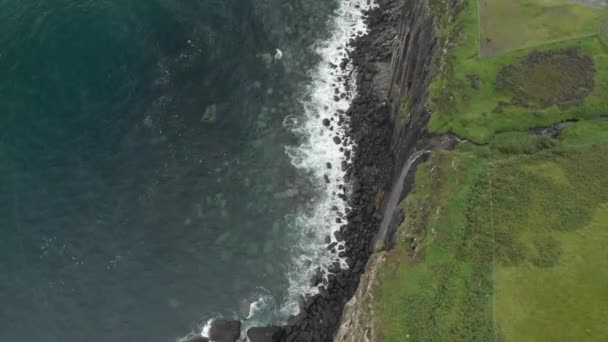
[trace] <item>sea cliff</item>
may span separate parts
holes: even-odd
[[[299,314],[291,318],[286,326],[262,328],[269,333],[253,341],[311,341],[544,340],[604,340],[608,334],[600,317],[605,317],[608,304],[603,290],[594,285],[607,281],[605,250],[608,239],[608,184],[602,172],[608,167],[608,99],[608,49],[606,45],[608,6],[585,1],[558,5],[560,17],[555,19],[555,6],[537,0],[502,8],[504,1],[444,0],[381,0],[367,14],[368,33],[353,40],[351,57],[357,73],[357,95],[346,114],[350,119],[349,137],[356,145],[347,167],[349,211],[338,235],[345,243],[348,268],[335,267],[319,294],[302,300]],[[525,22],[542,22],[553,30],[546,31],[540,26],[525,26]]]

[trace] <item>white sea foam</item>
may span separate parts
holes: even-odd
[[[339,213],[345,214],[348,204],[338,196],[349,185],[344,181],[345,173],[340,166],[346,159],[343,151],[352,150],[353,142],[344,137],[349,125],[348,117],[343,114],[343,124],[338,126],[339,112],[346,112],[356,94],[356,73],[349,59],[345,69],[340,68],[344,58],[348,58],[348,42],[359,34],[363,34],[367,31],[362,11],[373,7],[375,2],[366,0],[342,0],[332,20],[330,38],[318,44],[316,50],[321,58],[319,65],[311,72],[312,80],[308,86],[306,94],[301,101],[305,110],[303,116],[288,115],[283,122],[284,126],[302,137],[304,142],[299,146],[285,147],[293,165],[310,175],[319,186],[319,193],[311,203],[307,211],[295,219],[292,227],[295,234],[294,240],[292,264],[288,273],[289,285],[287,298],[280,305],[279,311],[283,317],[297,313],[299,309],[299,297],[318,292],[316,287],[311,286],[310,281],[319,266],[326,280],[331,265],[336,262],[346,269],[346,262],[327,249],[326,237],[330,236],[332,242],[336,242],[336,251],[344,242],[337,242],[334,235],[346,221],[336,222]],[[275,298],[268,293],[257,293],[258,298],[249,305],[249,311],[243,322],[243,331],[252,326],[261,326],[276,322],[268,322],[277,308]],[[201,328],[201,335],[207,338],[213,319],[209,319]],[[330,120],[333,131],[323,125],[323,119]],[[347,143],[338,145],[334,141],[335,135]],[[325,184],[325,176],[330,180],[330,184]],[[327,168],[327,163],[331,163],[331,168]],[[342,99],[340,94],[347,94]],[[333,98],[338,95],[338,102]]]
[[[249,305],[249,311],[247,317],[247,319],[251,319],[258,312],[266,306],[266,297],[260,297],[260,298],[253,302]]]
[[[195,332],[183,338],[180,342],[193,335],[200,335],[208,338],[213,321],[219,319],[229,319],[240,320],[242,324],[241,327],[243,337],[247,330],[252,327],[264,326],[272,323],[274,316],[275,318],[276,304],[274,298],[268,290],[262,287],[258,287],[245,298],[242,299],[242,303],[247,307],[247,311],[233,312],[231,316],[227,317],[220,315],[214,315],[209,319],[203,322],[197,331],[200,331],[200,333]]]
[[[183,337],[176,340],[176,342],[184,342],[188,341],[197,336],[207,337],[208,339],[211,326],[211,325],[216,318],[212,318],[203,323],[199,330],[201,331],[199,332],[193,332]]]
[[[215,319],[216,318],[211,318],[213,319],[209,319],[203,326],[201,330],[201,335],[204,337],[209,337],[209,331],[211,327],[211,325]]]
[[[286,151],[295,167],[305,171],[319,184],[320,194],[311,204],[306,213],[297,218],[293,228],[297,235],[293,265],[288,275],[289,279],[288,299],[280,310],[286,315],[298,313],[298,298],[302,295],[313,294],[319,291],[309,283],[319,266],[326,279],[330,265],[337,262],[343,267],[347,267],[346,262],[327,249],[326,237],[330,236],[332,242],[337,242],[336,251],[344,243],[336,241],[334,234],[346,221],[337,222],[338,212],[344,214],[348,204],[338,196],[349,185],[345,183],[345,174],[340,165],[346,160],[343,151],[352,150],[353,142],[344,137],[349,125],[348,116],[342,115],[344,121],[343,125],[338,125],[339,113],[347,111],[356,93],[356,74],[349,59],[344,69],[340,68],[344,58],[348,58],[348,42],[359,34],[364,34],[367,30],[362,12],[374,5],[366,0],[343,0],[333,19],[330,38],[318,45],[317,52],[321,58],[321,63],[311,73],[313,79],[308,88],[307,96],[301,101],[305,109],[303,122],[292,129],[304,138],[304,142],[298,147],[287,147]],[[330,120],[333,131],[323,125],[324,118]],[[336,144],[333,138],[337,136],[344,143]],[[329,178],[330,184],[326,184],[325,177]]]

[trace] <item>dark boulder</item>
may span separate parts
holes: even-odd
[[[273,326],[268,326],[266,327],[255,327],[247,330],[247,336],[250,342],[277,342],[282,341],[285,333],[281,327]]]
[[[217,319],[212,322],[209,332],[209,340],[216,342],[235,342],[240,338],[241,322],[237,320],[229,320]]]
[[[336,231],[335,233],[334,231],[334,235],[337,241],[340,242],[344,240],[344,236],[343,235],[340,231]]]
[[[317,267],[313,276],[311,279],[310,283],[312,287],[316,286],[322,282],[323,278],[323,273],[320,267]]]
[[[342,171],[346,171],[348,168],[348,164],[347,162],[343,160],[341,163],[341,169]]]

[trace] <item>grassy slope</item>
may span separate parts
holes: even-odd
[[[608,242],[608,221],[601,218],[608,218],[608,179],[604,176],[608,163],[608,144],[572,145],[565,144],[557,146],[551,151],[496,160],[492,169],[492,207],[497,257],[495,276],[496,297],[495,312],[500,335],[509,341],[570,340],[608,340],[608,328],[602,321],[608,314],[608,271],[608,251],[605,247]]]
[[[487,201],[485,194],[475,191],[476,187],[483,186],[484,176],[487,172],[487,163],[482,162],[473,154],[450,152],[435,152],[428,163],[419,166],[416,175],[416,188],[404,204],[404,210],[410,219],[400,229],[401,233],[425,227],[416,258],[412,256],[408,240],[402,235],[398,237],[397,246],[389,254],[389,261],[380,275],[378,294],[378,320],[384,341],[403,341],[407,338],[413,341],[444,341],[457,339],[466,340],[489,340],[493,335],[489,296],[491,292],[491,236],[484,233],[483,225],[472,224],[466,215],[479,204]]]
[[[601,23],[608,14],[608,10],[573,4],[570,0],[479,0],[481,50],[482,56],[539,45],[549,41],[561,40],[569,38],[595,34]]]
[[[608,253],[605,248],[608,238],[608,204],[597,206],[590,222],[573,233],[560,233],[551,235],[560,251],[560,263],[554,267],[546,269],[527,265],[516,267],[500,267],[496,272],[497,292],[496,297],[496,317],[502,337],[512,341],[606,341],[608,337],[608,327],[599,317],[608,317],[608,292],[605,287],[608,282]]]
[[[587,119],[608,113],[608,102],[605,95],[608,91],[608,47],[602,43],[598,36],[572,40],[540,46],[536,48],[542,50],[559,49],[576,45],[584,54],[592,56],[597,72],[595,78],[595,88],[582,105],[563,109],[555,105],[547,108],[537,109],[516,105],[509,106],[503,111],[496,111],[499,102],[512,102],[514,94],[496,89],[496,76],[503,66],[521,61],[532,50],[526,49],[485,58],[478,58],[479,42],[477,1],[468,0],[456,21],[441,30],[444,38],[457,45],[449,50],[445,65],[431,85],[430,90],[432,116],[428,128],[433,132],[439,133],[452,132],[462,137],[478,143],[488,143],[495,133],[518,130],[522,131],[530,128],[548,126],[567,119]],[[479,78],[477,90],[469,80],[469,74]],[[561,25],[566,27],[571,24],[564,20]]]
[[[608,265],[608,197],[608,179],[602,176],[608,168],[608,138],[604,133],[590,137],[589,131],[597,131],[606,122],[596,122],[594,127],[587,123],[580,123],[568,128],[559,142],[538,145],[537,141],[520,138],[535,146],[526,149],[527,153],[499,152],[497,143],[491,147],[463,147],[455,151],[436,151],[430,160],[417,168],[415,189],[402,205],[407,218],[399,231],[397,247],[389,253],[389,261],[381,272],[377,321],[385,341],[404,341],[407,336],[413,341],[443,341],[447,340],[480,341],[500,340],[515,341],[607,340],[608,332],[603,320],[608,314],[608,273],[604,272]],[[420,237],[415,258],[410,245],[412,236]]]
[[[375,324],[383,341],[529,341],[608,340],[608,327],[603,320],[608,314],[608,177],[608,120],[597,118],[608,113],[608,49],[597,36],[544,45],[541,50],[560,49],[573,46],[592,58],[595,66],[594,89],[581,104],[567,108],[554,106],[541,109],[514,105],[512,94],[495,86],[496,76],[504,65],[518,63],[531,52],[523,49],[479,59],[477,1],[469,0],[455,22],[450,21],[438,1],[430,0],[431,8],[439,18],[441,39],[452,44],[430,89],[432,116],[429,129],[434,132],[451,132],[485,146],[461,145],[456,151],[434,151],[429,160],[418,167],[414,188],[402,205],[405,219],[396,236],[397,246],[387,253],[387,260],[380,272],[377,292]],[[495,0],[494,6],[523,3],[537,21],[525,27],[529,32],[527,44],[537,38],[548,39],[546,28],[556,23],[543,22],[545,13],[537,11],[539,1],[554,5],[562,0]],[[571,118],[582,120],[565,128],[557,139],[528,135],[528,128],[547,126]],[[605,13],[585,11],[580,20],[558,23],[565,32],[584,32]],[[512,102],[500,112],[493,110],[499,101]],[[582,10],[578,7],[563,6],[569,15]],[[551,81],[541,93],[561,85]],[[505,21],[510,25],[525,18],[510,18]],[[468,75],[476,75],[476,87]],[[539,72],[531,83],[538,85]],[[491,30],[506,29],[496,24]]]

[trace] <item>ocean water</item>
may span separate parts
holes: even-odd
[[[190,332],[199,333],[206,322],[213,317],[239,318],[246,326],[281,322],[297,311],[298,296],[314,292],[308,281],[315,272],[343,262],[338,256],[340,244],[331,252],[325,248],[347,207],[339,195],[348,190],[341,164],[351,142],[334,143],[333,138],[342,135],[346,126],[335,125],[354,95],[353,70],[332,67],[344,59],[347,39],[366,31],[359,10],[370,5],[362,0],[23,0],[0,0],[0,341],[174,341]],[[332,120],[331,130],[321,123],[324,118]]]

